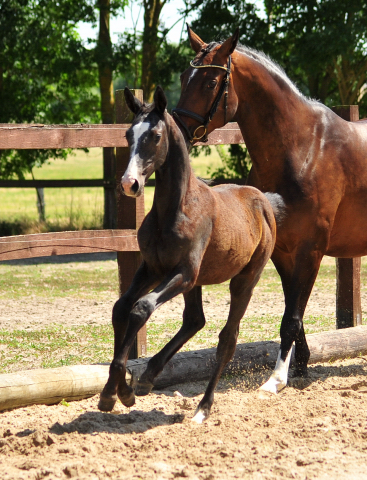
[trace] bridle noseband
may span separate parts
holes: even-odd
[[[189,139],[190,143],[200,140],[203,142],[208,142],[207,127],[217,110],[223,95],[224,95],[224,123],[227,124],[227,104],[229,83],[231,68],[231,56],[228,57],[227,67],[219,65],[195,65],[192,60],[189,65],[195,69],[206,68],[217,68],[227,71],[223,79],[218,93],[207,115],[203,117],[191,111],[179,108],[172,109],[172,114],[175,119],[184,129]],[[200,126],[196,128],[193,134],[191,134],[190,130],[182,118],[180,118],[179,114],[192,118],[200,123]],[[203,132],[198,134],[199,129],[203,129]]]

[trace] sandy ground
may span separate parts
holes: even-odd
[[[17,479],[133,479],[137,478],[154,480],[181,478],[206,480],[223,479],[273,479],[284,478],[317,479],[367,479],[367,357],[310,367],[310,378],[302,382],[291,380],[290,385],[277,396],[261,399],[256,389],[271,372],[222,379],[216,394],[212,414],[203,425],[196,425],[190,420],[206,386],[204,382],[179,385],[163,391],[156,391],[146,397],[139,397],[134,407],[127,409],[119,403],[113,413],[102,413],[97,410],[98,396],[81,401],[51,406],[33,406],[0,413],[0,478],[4,480]],[[58,299],[51,301],[30,298],[26,305],[18,302],[2,301],[0,305],[0,323],[6,328],[40,328],[47,323],[80,324],[81,315],[86,323],[109,323],[113,300],[100,303],[87,300]],[[260,289],[256,293],[249,308],[249,313],[283,313],[283,300],[281,292],[271,297]],[[308,313],[331,315],[335,313],[335,296],[315,289],[308,308]],[[217,301],[204,296],[204,307],[207,315],[222,315],[228,307],[228,299]],[[181,318],[182,304],[179,298],[156,312],[158,322],[168,313]]]
[[[68,478],[89,479],[167,479],[182,478],[206,480],[223,479],[271,479],[284,478],[317,479],[366,479],[367,449],[367,381],[366,358],[310,367],[310,379],[302,385],[287,388],[276,397],[261,399],[255,389],[263,379],[263,375],[225,379],[220,382],[212,414],[203,425],[195,425],[190,419],[205,387],[203,383],[186,384],[138,398],[135,406],[128,409],[119,404],[113,413],[102,413],[97,410],[98,396],[65,405],[27,407],[0,414],[0,476],[3,480],[18,479]],[[174,390],[179,391],[182,396],[175,396]]]

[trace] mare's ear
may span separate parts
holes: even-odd
[[[160,86],[157,86],[154,95],[154,101],[155,107],[158,111],[159,113],[163,115],[167,107],[167,99],[163,90]]]
[[[228,57],[232,54],[236,47],[239,39],[239,28],[237,28],[234,34],[225,41],[223,43],[216,53],[215,57],[220,59],[221,60],[223,59],[223,62],[220,63],[224,63],[227,61]]]
[[[187,26],[188,35],[190,42],[192,48],[196,54],[200,51],[205,44],[206,43],[201,40],[199,36],[192,31],[188,24],[186,24]]]
[[[125,87],[124,92],[126,103],[129,109],[136,115],[140,109],[142,105],[142,104],[132,93],[128,87]]]

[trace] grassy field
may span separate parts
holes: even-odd
[[[110,362],[111,358],[113,339],[112,325],[83,325],[82,319],[80,325],[70,327],[60,324],[34,330],[27,328],[9,331],[0,328],[0,372],[4,373],[31,368],[45,368],[84,363]],[[118,297],[116,261],[110,261],[62,264],[14,265],[0,264],[0,300],[11,300],[15,302],[27,302],[30,292],[33,299],[46,299],[51,302],[60,298],[101,301]],[[266,314],[246,315],[241,323],[239,342],[248,342],[278,338],[281,318],[281,314]],[[162,322],[149,321],[147,325],[148,337],[148,357],[161,349],[179,328],[181,321],[168,315]],[[208,316],[206,327],[184,346],[183,351],[217,346],[218,334],[226,321],[224,313],[214,316]],[[335,264],[329,259],[322,266],[315,287],[321,293],[335,293]],[[275,294],[281,294],[281,286],[279,278],[273,266],[269,262],[259,283],[258,287],[271,298]],[[335,328],[335,316],[309,315],[305,318],[306,332],[311,333],[329,330]],[[210,297],[211,301],[218,302],[223,298],[228,299],[228,282],[204,288],[204,309],[206,296]],[[367,265],[364,261],[362,272],[362,282],[367,281]]]
[[[61,230],[66,229],[77,229],[102,228],[103,220],[103,188],[51,188],[45,189],[46,219],[51,229]],[[70,155],[66,161],[58,160],[53,161],[39,169],[35,169],[34,173],[35,179],[97,179],[103,177],[102,148],[91,148],[88,154],[78,149],[75,154]],[[0,188],[0,203],[1,207],[0,222],[17,222],[24,226],[24,233],[31,233],[42,231],[43,226],[38,224],[38,214],[36,205],[37,201],[35,189]],[[216,150],[212,147],[212,154],[207,157],[203,155],[193,160],[193,167],[198,176],[206,177],[208,168],[220,166],[221,162]],[[154,191],[153,187],[147,187],[145,191],[146,212],[148,212],[152,203]]]

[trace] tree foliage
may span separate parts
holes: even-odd
[[[2,0],[0,4],[0,123],[74,123],[98,121],[100,117],[98,101],[98,97],[93,89],[96,85],[96,77],[91,66],[93,59],[91,53],[85,49],[76,31],[76,24],[81,20],[94,17],[93,8],[86,2],[77,2],[70,0]],[[22,179],[25,172],[44,163],[51,157],[65,157],[67,152],[62,150],[17,150],[17,151],[0,151],[0,176],[6,179],[15,174]]]

